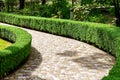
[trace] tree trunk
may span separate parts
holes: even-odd
[[[24,9],[24,6],[25,0],[19,0],[19,10]]]
[[[120,13],[119,9],[120,9],[119,5],[119,1],[117,0],[113,0],[115,9],[115,15],[117,20],[116,21],[116,25],[119,26],[120,26]]]
[[[46,0],[40,0],[42,1],[42,5],[46,4]]]
[[[1,12],[4,6],[4,2],[1,0],[0,1],[0,10]]]

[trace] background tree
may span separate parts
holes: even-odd
[[[0,0],[0,10],[1,12],[4,6],[4,4],[2,0]]]
[[[40,0],[42,1],[42,5],[46,4],[46,0]]]
[[[13,11],[13,7],[17,0],[2,0],[4,3],[4,9],[8,12],[12,12]]]
[[[119,26],[120,26],[120,12],[119,8],[120,10],[119,4],[119,0],[113,0],[114,5],[115,9],[116,22],[116,25]]]
[[[24,6],[25,0],[19,0],[19,10],[24,9]]]

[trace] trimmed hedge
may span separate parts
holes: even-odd
[[[19,65],[24,61],[26,60],[30,53],[31,44],[31,40],[32,38],[30,34],[29,34],[25,31],[21,29],[15,28],[14,27],[2,26],[0,24],[0,38],[2,38],[12,41],[13,43],[12,45],[0,51],[0,77],[4,76],[4,75],[9,73],[11,71],[18,67],[18,65]]]
[[[116,57],[116,63],[110,71],[108,76],[105,77],[101,80],[120,80],[120,28],[110,25],[102,24],[98,23],[82,22],[73,21],[57,19],[46,18],[27,16],[11,14],[4,13],[0,13],[0,21],[20,26],[25,27],[32,29],[36,29],[35,30],[48,32],[54,34],[61,35],[73,38],[77,40],[85,41],[91,43],[108,52]]]

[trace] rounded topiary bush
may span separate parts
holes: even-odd
[[[3,26],[0,25],[0,38],[3,38],[13,42],[13,44],[6,48],[0,51],[0,77],[1,77],[11,71],[18,67],[18,65],[20,65],[23,61],[27,59],[30,53],[31,44],[31,40],[32,38],[30,34],[29,34],[25,31],[21,29],[13,27]]]

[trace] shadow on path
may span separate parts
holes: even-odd
[[[86,67],[86,68],[98,70],[102,69],[102,70],[110,68],[114,65],[115,61],[109,54],[93,53],[92,55],[84,56],[86,57],[81,57],[74,59],[72,59],[72,61],[77,63],[81,65],[82,67]]]
[[[11,74],[4,78],[3,80],[46,80],[36,76],[32,76],[32,72],[36,71],[34,70],[36,69],[40,66],[42,62],[42,58],[41,54],[38,50],[33,47],[31,47],[31,53],[27,61],[22,65],[15,71]]]
[[[100,70],[102,70],[110,68],[114,65],[115,61],[114,57],[113,59],[111,55],[103,53],[91,53],[90,55],[84,56],[79,56],[77,55],[81,53],[77,51],[66,51],[63,53],[57,53],[57,55],[64,57],[71,57],[71,59],[70,60],[74,62],[83,67],[85,67],[89,69]],[[86,53],[82,53],[80,54],[84,54]]]
[[[67,51],[69,50],[65,51],[62,53],[57,53],[57,55],[68,57],[73,57],[78,55],[76,54],[80,53],[76,51]]]

